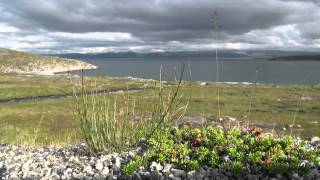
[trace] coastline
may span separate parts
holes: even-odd
[[[79,71],[86,70],[86,71],[90,70],[94,70],[98,69],[98,67],[94,65],[90,64],[82,64],[85,62],[78,61],[79,65],[74,66],[70,66],[64,67],[66,66],[61,67],[57,66],[44,68],[36,68],[30,71],[26,71],[19,69],[5,69],[4,68],[3,73],[13,73],[24,74],[43,75],[50,75],[50,76],[54,75],[68,73],[66,72]]]
[[[0,48],[0,73],[14,73],[23,74],[46,75],[53,75],[57,73],[72,71],[79,70],[89,70],[98,69],[98,67],[94,65],[80,60],[74,59],[64,58],[52,56],[44,56],[28,53],[22,52],[6,49]]]

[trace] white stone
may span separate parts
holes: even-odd
[[[171,170],[172,166],[172,164],[165,164],[162,172],[165,173],[169,174]]]
[[[120,157],[116,157],[115,163],[115,167],[120,169],[121,167],[121,158]]]
[[[102,175],[107,176],[109,173],[109,168],[108,167],[104,167],[102,171],[101,172]]]
[[[314,142],[320,141],[320,138],[316,136],[311,138],[311,143],[316,143]]]
[[[73,170],[71,168],[67,168],[65,172],[68,173],[72,173]]]
[[[206,82],[201,82],[200,85],[203,86],[207,86],[209,84]]]
[[[94,174],[94,173],[91,166],[89,165],[88,165],[84,167],[84,172],[91,175]]]
[[[29,166],[31,165],[27,162],[23,164],[22,167],[22,171],[28,171],[30,167]]]
[[[103,164],[99,159],[95,165],[95,168],[100,171],[101,170],[103,169]]]
[[[163,168],[164,167],[160,164],[155,162],[152,162],[150,166],[150,168],[154,170],[161,171]]]

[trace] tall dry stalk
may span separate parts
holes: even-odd
[[[170,127],[173,123],[172,121],[174,117],[174,122],[178,122],[184,115],[188,106],[189,102],[189,100],[186,104],[179,107],[180,103],[182,99],[182,95],[180,96],[179,97],[179,93],[181,89],[185,68],[185,64],[183,62],[181,65],[180,77],[174,90],[168,94],[167,99],[167,103],[163,103],[164,96],[163,92],[162,79],[162,66],[161,66],[160,71],[160,75],[159,96],[159,100],[158,107],[156,111],[157,116],[156,121],[156,125],[155,127],[147,137],[148,140],[152,135],[153,135],[155,131],[159,129],[165,125],[169,125]],[[172,124],[165,124],[167,123],[171,123]]]
[[[257,84],[257,79],[259,71],[259,63],[256,67],[255,74],[253,81],[253,85],[251,87],[251,91],[249,95],[249,105],[248,110],[246,114],[247,128],[248,128],[250,124],[251,116],[250,118],[254,98],[254,94]]]
[[[297,94],[299,95],[296,96],[297,100],[295,107],[296,107],[294,113],[293,111],[293,116],[292,121],[290,125],[291,126],[293,127],[291,128],[290,129],[290,134],[293,135],[293,130],[292,132],[294,125],[295,127],[295,123],[298,115],[299,109],[299,108],[302,104],[303,91],[302,87],[300,91],[297,90]]]
[[[34,138],[32,139],[32,143],[31,143],[33,147],[35,145],[36,141],[40,128],[42,121],[44,117],[44,114],[43,114],[40,119],[37,127],[35,130]]]
[[[216,79],[217,95],[217,102],[218,110],[217,119],[221,119],[222,118],[221,109],[220,101],[220,97],[219,74],[219,67],[218,50],[218,13],[216,12],[215,11],[213,15],[214,25],[214,30],[216,46],[215,50],[215,54],[216,70]]]

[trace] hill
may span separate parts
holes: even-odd
[[[22,52],[1,48],[0,49],[0,73],[16,73],[31,74],[52,75],[56,73],[61,72],[71,71],[85,69],[85,70],[92,69],[96,69],[97,67],[79,60],[63,58],[59,57],[51,56],[44,56],[38,55]]]

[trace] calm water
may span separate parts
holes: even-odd
[[[259,59],[220,59],[219,64],[220,69],[219,78],[220,81],[229,82],[251,82],[254,80],[257,68],[258,66],[258,71],[257,82],[263,83],[284,84],[320,84],[320,62],[310,61],[276,61],[278,62]],[[126,76],[130,76],[151,79],[159,79],[159,70],[162,64],[163,66],[163,78],[166,80],[172,80],[174,77],[174,67],[176,67],[179,75],[179,68],[182,62],[189,63],[191,66],[191,80],[208,81],[216,81],[216,63],[214,58],[197,58],[199,57],[187,59],[183,58],[156,58],[152,59],[136,58],[128,58],[84,59],[87,62],[96,65],[101,68],[98,70],[85,72],[85,75],[89,75]],[[184,79],[190,79],[188,74]],[[186,65],[186,70],[190,69]]]

